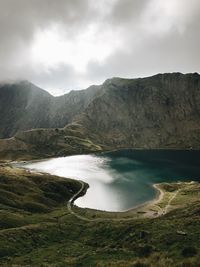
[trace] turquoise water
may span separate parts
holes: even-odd
[[[153,183],[183,181],[200,181],[200,151],[152,150],[136,150],[122,150],[94,155],[81,155],[57,158],[24,164],[24,167],[31,169],[42,171],[61,176],[86,181],[90,186],[86,195],[76,200],[75,204],[81,207],[85,207],[109,211],[122,211],[133,208],[155,198],[156,191],[152,186]]]

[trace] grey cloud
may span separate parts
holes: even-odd
[[[80,79],[74,70],[70,65],[62,64],[58,66],[58,68],[47,71],[49,72],[41,73],[37,73],[30,72],[28,76],[32,79],[34,80],[35,84],[36,84],[42,88],[44,88],[48,89],[48,91],[54,95],[61,95],[68,91],[76,89],[83,89],[78,83],[79,79]]]
[[[117,76],[124,77],[141,77],[156,74],[154,73],[171,72],[175,72],[179,71],[184,73],[189,72],[200,72],[200,67],[199,63],[200,59],[199,49],[200,45],[200,38],[197,33],[200,29],[200,22],[196,23],[196,20],[195,23],[191,24],[184,33],[179,33],[175,29],[164,35],[145,35],[142,37],[142,41],[139,46],[134,47],[134,38],[126,45],[130,47],[127,49],[119,50],[108,58],[104,64],[100,64],[97,62],[91,62],[88,66],[88,71],[93,80],[100,78],[103,80],[109,77]]]
[[[83,1],[77,0],[61,0],[57,1],[49,0],[17,0],[19,1],[11,0],[0,0],[0,33],[1,39],[0,46],[4,51],[0,50],[1,54],[6,53],[6,47],[16,49],[18,45],[25,43],[32,40],[34,32],[38,29],[47,27],[54,23],[61,24],[65,25],[67,29],[67,27],[72,27],[72,25],[76,25],[78,21],[78,28],[83,24],[84,20],[88,20],[89,15],[91,15],[89,5],[87,0]]]
[[[110,14],[110,22],[119,25],[126,23],[130,23],[131,19],[132,20],[136,21],[134,20],[138,19],[143,12],[148,2],[149,1],[143,0],[125,0],[121,1],[116,1],[115,5],[114,5],[112,10]]]
[[[85,87],[86,81],[93,83],[103,82],[104,79],[115,76],[128,77],[133,77],[150,75],[159,72],[169,72],[173,71],[192,72],[196,71],[200,72],[199,60],[200,34],[200,2],[196,0],[191,0],[189,9],[187,0],[107,0],[102,0],[103,6],[103,10],[92,0],[61,0],[57,1],[51,0],[0,0],[0,80],[11,79],[27,79],[57,94],[62,93],[71,89]],[[36,31],[40,29],[45,29],[53,25],[60,25],[66,38],[72,39],[79,35],[89,26],[97,23],[99,31],[97,34],[100,35],[108,28],[114,32],[119,32],[118,37],[123,45],[120,47],[113,49],[112,53],[102,62],[90,61],[87,67],[85,73],[81,74],[75,71],[73,67],[68,64],[61,64],[47,71],[42,69],[36,72],[34,67],[29,63],[30,49]],[[164,14],[157,13],[156,3],[173,3],[173,1],[178,3],[178,10],[169,10],[165,21],[163,20]],[[151,2],[151,10],[149,7]],[[162,29],[162,21],[164,24]]]
[[[88,0],[61,0],[57,1],[51,0],[0,0],[0,70],[1,68],[0,76],[0,80],[22,78],[20,79],[26,78],[31,70],[34,76],[34,71],[28,60],[30,51],[29,48],[33,40],[36,30],[44,29],[56,24],[61,25],[63,28],[65,33],[70,35],[71,39],[75,35],[87,24],[89,20],[92,20],[92,16],[95,16],[95,13],[90,6]]]
[[[102,64],[93,61],[88,64],[88,72],[93,80],[100,78],[103,80],[109,77],[119,76],[122,77],[142,77],[155,74],[155,73],[168,72],[175,72],[179,71],[184,73],[189,72],[200,72],[200,67],[199,63],[200,59],[199,49],[200,45],[200,35],[198,34],[200,31],[200,2],[195,1],[196,6],[194,10],[194,15],[185,13],[183,15],[179,14],[180,18],[172,22],[172,26],[169,31],[163,32],[157,32],[145,30],[141,25],[142,23],[141,18],[133,22],[131,18],[126,18],[130,23],[129,28],[124,30],[125,36],[121,37],[128,41],[123,48],[116,51]],[[144,9],[140,9],[140,12],[147,12],[147,6],[143,5]],[[179,31],[180,27],[182,22],[183,31]],[[139,42],[136,40],[139,36]],[[180,9],[178,13],[182,13]],[[189,13],[192,10],[188,10]]]

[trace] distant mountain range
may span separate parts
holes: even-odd
[[[167,73],[145,78],[131,79],[114,78],[106,80],[101,86],[92,86],[85,90],[73,91],[68,94],[58,97],[53,97],[48,93],[28,82],[22,82],[10,85],[6,84],[0,87],[0,138],[15,136],[13,138],[0,140],[0,154],[13,155],[12,150],[18,151],[17,155],[22,155],[25,150],[30,149],[33,155],[47,156],[95,151],[103,149],[124,148],[175,148],[200,149],[200,75],[196,73],[191,74]]]

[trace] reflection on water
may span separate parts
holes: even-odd
[[[126,150],[124,151],[118,151],[111,153],[107,153],[103,155],[83,155],[64,157],[46,160],[44,161],[25,164],[25,167],[65,177],[82,180],[88,183],[90,187],[87,192],[86,195],[76,200],[76,204],[81,207],[86,207],[110,211],[121,211],[129,209],[141,204],[154,198],[155,192],[151,184],[165,181],[167,182],[181,180],[198,180],[200,176],[199,152],[181,151],[140,151]]]
[[[104,210],[120,210],[124,207],[119,197],[119,193],[112,186],[113,182],[117,179],[117,175],[114,174],[114,170],[109,169],[108,164],[110,160],[108,157],[98,157],[91,155],[79,155],[77,156],[72,156],[52,159],[34,163],[28,164],[25,166],[28,168],[34,169],[65,177],[81,180],[87,182],[90,186],[85,196],[80,198],[76,200],[76,204],[81,207],[87,207]],[[109,202],[109,208],[107,207]]]

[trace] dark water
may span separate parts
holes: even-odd
[[[127,150],[118,151],[95,155],[81,155],[51,159],[39,162],[25,164],[25,167],[38,170],[43,171],[62,176],[86,181],[91,186],[85,196],[77,200],[76,203],[79,206],[111,211],[121,211],[129,209],[141,204],[154,198],[156,193],[152,185],[153,183],[184,181],[200,181],[200,151],[186,151],[164,150],[143,150],[139,151]]]

